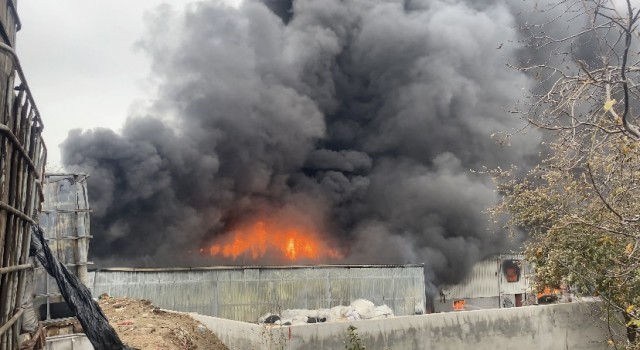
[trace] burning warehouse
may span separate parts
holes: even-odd
[[[62,146],[64,168],[92,174],[92,226],[95,241],[91,252],[98,266],[201,266],[232,263],[245,264],[317,263],[388,264],[425,263],[428,289],[437,295],[437,285],[457,283],[483,257],[519,245],[491,232],[483,211],[498,199],[486,175],[468,171],[510,164],[523,166],[538,153],[539,135],[534,132],[514,136],[522,139],[513,147],[501,148],[490,135],[519,128],[520,122],[504,112],[532,82],[520,71],[504,69],[504,59],[521,57],[522,51],[504,43],[518,42],[517,17],[522,5],[510,2],[456,1],[327,1],[280,1],[262,0],[231,7],[215,1],[197,1],[183,8],[160,7],[145,16],[147,31],[137,46],[151,59],[152,80],[159,84],[148,108],[133,108],[121,133],[102,128],[72,131]]]
[[[110,268],[97,270],[91,273],[89,283],[94,295],[104,294],[152,300],[155,305],[172,310],[190,312],[233,320],[256,323],[262,315],[292,309],[330,309],[337,306],[347,306],[359,299],[365,299],[377,305],[387,305],[396,316],[423,314],[425,310],[424,266],[420,265],[329,265],[295,266],[224,266],[192,268]]]
[[[43,188],[45,199],[40,221],[51,247],[58,259],[92,289],[93,295],[106,294],[152,300],[158,306],[173,310],[191,312],[241,321],[255,322],[261,314],[287,309],[306,309],[329,308],[340,305],[348,305],[357,299],[364,298],[378,305],[388,305],[397,316],[425,313],[424,265],[325,265],[303,266],[290,264],[286,266],[226,266],[190,268],[104,268],[87,273],[88,260],[87,251],[90,237],[87,174],[46,174]],[[207,256],[221,255],[230,260],[259,258],[266,254],[278,254],[292,263],[304,259],[317,259],[320,254],[335,254],[313,232],[304,232],[289,228],[276,229],[267,222],[259,222],[200,252]],[[69,315],[60,312],[62,298],[54,281],[40,266],[36,271],[35,296],[41,319],[54,319]],[[273,234],[267,237],[267,230]]]
[[[249,1],[236,8],[203,1],[176,12],[161,9],[148,15],[149,26],[165,28],[143,38],[140,45],[152,60],[159,93],[150,109],[130,116],[120,133],[105,129],[73,130],[61,147],[66,170],[91,173],[92,239],[91,254],[97,268],[124,267],[172,268],[176,266],[249,265],[399,265],[423,264],[426,294],[438,296],[438,285],[457,283],[485,255],[510,250],[519,244],[492,232],[483,211],[497,201],[493,183],[471,169],[521,163],[537,151],[523,147],[502,149],[490,138],[492,132],[513,129],[517,123],[507,113],[495,113],[507,102],[517,99],[527,79],[521,72],[505,70],[499,58],[512,49],[494,50],[494,43],[517,40],[508,6],[441,6],[393,1],[330,1],[323,5],[313,1],[301,0],[293,2]],[[462,36],[479,45],[472,52],[456,42]],[[538,134],[522,135],[526,144],[537,144]]]
[[[506,308],[538,304],[530,284],[530,279],[533,275],[532,266],[524,260],[522,255],[510,254],[499,254],[488,257],[477,263],[467,277],[460,283],[453,285],[443,286],[434,302],[434,310],[438,312]]]
[[[495,113],[520,95],[519,88],[528,81],[521,72],[505,70],[500,58],[512,49],[495,50],[495,43],[516,40],[509,8],[484,4],[431,6],[428,2],[369,1],[325,2],[303,0],[292,2],[250,1],[236,8],[206,1],[188,6],[184,12],[161,9],[147,15],[149,27],[162,29],[142,38],[140,46],[152,60],[159,93],[150,109],[130,116],[120,134],[104,128],[72,131],[62,146],[64,168],[91,174],[92,238],[91,255],[97,267],[172,267],[177,266],[315,264],[391,264],[424,263],[429,292],[437,295],[436,285],[457,283],[482,256],[508,250],[519,244],[491,232],[484,210],[498,200],[492,184],[485,175],[468,171],[503,164],[519,164],[537,151],[523,147],[500,148],[490,137],[492,132],[513,129],[518,122],[505,113]],[[457,42],[461,37],[475,43],[473,52]],[[537,134],[522,135],[528,145],[538,142]]]
[[[493,234],[483,210],[498,200],[492,183],[475,169],[511,164],[523,165],[536,154],[540,138],[536,132],[521,135],[520,146],[503,149],[489,137],[493,133],[517,128],[520,124],[501,110],[519,97],[529,80],[522,72],[505,70],[502,57],[519,57],[519,50],[494,44],[519,40],[514,25],[519,5],[471,1],[247,1],[236,7],[213,1],[196,1],[180,12],[163,5],[146,16],[149,33],[139,41],[139,47],[150,56],[157,94],[146,108],[134,109],[119,133],[104,128],[71,131],[62,148],[65,170],[91,174],[92,244],[90,252],[99,270],[86,273],[88,231],[69,238],[56,229],[71,217],[87,218],[88,207],[45,209],[40,223],[49,224],[52,244],[94,291],[142,297],[155,293],[165,307],[252,321],[275,308],[328,308],[363,298],[391,307],[397,316],[425,313],[425,295],[438,295],[436,286],[449,285],[441,292],[442,302],[461,309],[484,304],[517,305],[523,300],[522,269],[512,256],[480,272],[497,274],[500,285],[491,294],[469,293],[454,286],[488,254],[509,250],[520,244]],[[41,120],[21,71],[13,55],[7,63],[5,95],[12,97],[5,108],[2,168],[11,179],[2,178],[7,248],[2,267],[1,344],[15,349],[19,300],[25,285],[27,244],[32,213],[37,209],[46,150],[40,143]],[[50,303],[55,293],[44,276],[44,287],[36,291],[50,317]],[[19,26],[13,1],[5,1],[4,22]],[[174,266],[212,266],[216,267],[178,269]],[[78,247],[60,241],[76,239]],[[542,310],[544,317],[552,317],[554,311]],[[434,325],[430,334],[443,334]]]

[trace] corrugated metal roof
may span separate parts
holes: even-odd
[[[133,271],[148,272],[171,271],[179,271],[224,270],[235,270],[258,269],[269,269],[273,270],[282,269],[286,270],[295,269],[312,269],[335,268],[367,268],[371,267],[378,268],[399,268],[420,267],[424,267],[424,264],[367,264],[363,265],[351,264],[322,264],[318,265],[232,265],[220,266],[198,267],[169,267],[155,268],[133,267],[119,267],[101,268],[100,271]]]

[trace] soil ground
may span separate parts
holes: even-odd
[[[140,300],[110,297],[102,294],[98,303],[123,342],[134,348],[144,350],[191,350],[195,349],[206,350],[229,350],[209,329],[187,315],[163,311],[156,307],[146,300]]]

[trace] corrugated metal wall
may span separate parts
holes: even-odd
[[[371,266],[349,265],[322,265],[316,266],[268,267],[226,267],[179,269],[107,269],[88,273],[94,296],[104,293],[114,296],[122,296],[151,300],[156,306],[177,311],[195,312],[206,315],[241,321],[254,322],[262,315],[268,312],[276,313],[285,309],[304,308],[308,309],[329,308],[339,305],[347,305],[355,299],[362,298],[370,300],[377,305],[386,304],[398,315],[411,315],[425,310],[424,265],[377,265]]]
[[[499,254],[487,258],[475,264],[470,274],[459,284],[442,287],[440,298],[434,302],[435,312],[453,311],[453,300],[460,299],[466,300],[468,307],[482,309],[515,306],[515,295],[520,294],[524,299],[530,291],[530,284],[531,266],[524,261],[522,255],[516,254]],[[504,261],[517,261],[520,266],[520,279],[515,282],[508,282],[504,272],[503,265]]]
[[[0,0],[0,350],[19,349],[18,338],[23,310],[22,307],[26,286],[32,278],[28,255],[30,243],[31,225],[35,223],[34,218],[39,210],[42,197],[39,185],[46,160],[46,149],[41,135],[43,124],[32,94],[17,56],[14,50],[16,33],[21,27],[14,0]]]
[[[504,294],[514,294],[525,293],[529,287],[529,279],[527,275],[527,269],[524,265],[521,270],[521,278],[516,282],[507,282],[502,269],[502,263],[506,260],[515,260],[522,261],[523,257],[521,255],[507,254],[503,254],[493,256],[475,264],[472,271],[467,278],[458,284],[444,287],[443,290],[449,298],[464,298],[495,297]]]
[[[43,229],[45,236],[52,251],[61,262],[68,267],[71,272],[77,275],[82,283],[87,284],[87,264],[89,263],[87,257],[90,237],[90,212],[87,188],[87,174],[75,174],[45,174],[45,179],[43,185],[44,197],[43,210],[39,217],[39,223]],[[57,287],[55,280],[49,276],[43,268],[38,264],[35,273],[35,306],[47,303],[46,314],[40,316],[50,320],[49,303],[63,300]]]
[[[444,287],[443,292],[450,298],[465,298],[488,297],[499,296],[499,278],[501,278],[498,273],[499,269],[499,261],[496,257],[476,263],[468,277],[459,284]]]

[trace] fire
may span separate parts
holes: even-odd
[[[235,259],[241,256],[249,256],[254,260],[274,253],[292,261],[302,259],[317,260],[321,258],[327,258],[339,259],[343,257],[339,250],[330,248],[320,237],[315,230],[274,223],[262,220],[250,225],[243,226],[231,232],[204,251],[213,256],[220,256]]]

